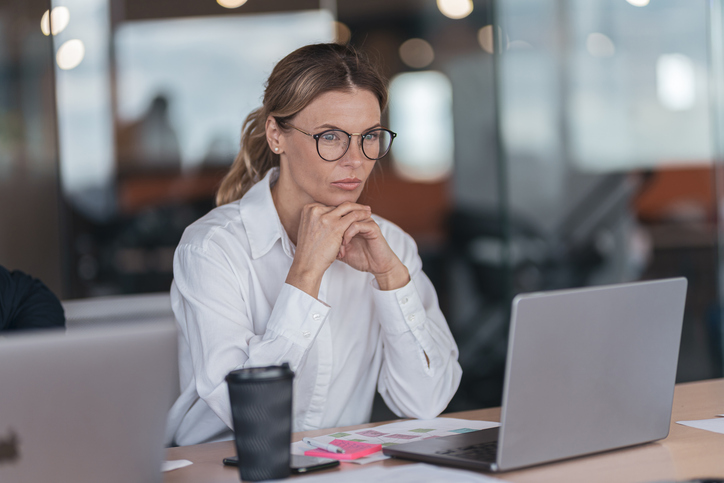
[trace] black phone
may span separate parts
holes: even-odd
[[[330,468],[337,466],[340,464],[338,460],[327,458],[315,457],[300,455],[291,455],[290,467],[292,473],[304,473],[312,471]],[[234,457],[228,457],[223,459],[223,464],[230,466],[238,466],[238,459],[235,455]]]

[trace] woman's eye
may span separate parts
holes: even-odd
[[[339,137],[337,133],[332,132],[322,133],[321,138],[322,140],[327,142],[331,142],[338,141]]]
[[[376,132],[371,132],[364,135],[364,140],[367,141],[375,141],[378,139],[379,135],[379,133],[375,131]]]

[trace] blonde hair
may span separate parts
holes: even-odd
[[[285,129],[285,124],[321,94],[332,91],[348,91],[355,88],[370,90],[377,98],[383,111],[387,103],[387,89],[384,79],[370,60],[351,46],[335,44],[315,44],[303,47],[289,54],[277,63],[267,81],[262,106],[251,112],[243,123],[240,150],[223,180],[216,195],[216,202],[218,206],[238,200],[272,168],[279,166],[279,156],[271,151],[266,140],[266,120],[271,114],[281,129]]]

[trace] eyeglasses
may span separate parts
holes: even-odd
[[[363,153],[369,160],[378,160],[385,156],[388,152],[391,146],[393,140],[398,134],[384,128],[378,128],[367,131],[363,133],[351,133],[338,129],[327,130],[317,134],[311,134],[288,123],[288,126],[302,133],[315,139],[318,153],[323,160],[331,162],[337,161],[345,155],[349,148],[352,136],[361,136],[360,145]]]

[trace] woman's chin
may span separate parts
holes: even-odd
[[[341,193],[337,193],[333,195],[324,196],[317,199],[315,201],[328,206],[338,206],[346,202],[356,203],[360,196],[362,192],[352,191],[353,192]]]

